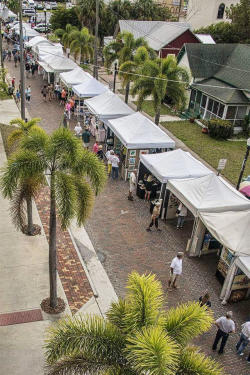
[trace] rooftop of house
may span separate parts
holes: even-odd
[[[233,87],[250,91],[250,70],[249,66],[250,56],[250,45],[236,44],[202,44],[191,43],[185,44],[185,48],[192,76],[196,79],[206,79],[213,78],[225,83]]]
[[[143,37],[148,43],[150,47],[157,51],[158,51],[181,35],[186,31],[190,29],[190,25],[188,23],[180,22],[175,22],[153,21],[146,21],[124,20],[119,20],[120,31],[122,32],[127,31],[132,33],[135,38]]]

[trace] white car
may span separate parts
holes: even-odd
[[[51,10],[51,5],[48,3],[45,4],[45,9],[47,10]]]
[[[66,9],[69,9],[73,7],[72,3],[68,2],[66,4]]]
[[[50,6],[52,10],[58,9],[57,8],[57,3],[55,2],[50,2]]]
[[[47,31],[48,33],[50,29],[50,24],[40,23],[38,24],[34,27],[34,31],[35,30],[38,32],[43,33]]]
[[[26,8],[25,10],[24,8],[22,12],[23,16],[30,16],[30,17],[35,15],[35,9],[33,8]]]

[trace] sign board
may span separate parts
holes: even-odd
[[[224,169],[226,165],[227,159],[220,159],[218,165],[217,170],[223,170]]]

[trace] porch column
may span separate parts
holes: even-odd
[[[231,291],[231,289],[233,281],[236,271],[237,267],[236,262],[238,257],[235,257],[229,269],[225,279],[224,282],[220,296],[221,301],[222,300],[221,304],[223,305],[227,304]]]
[[[222,117],[223,120],[226,119],[227,109],[228,109],[228,105],[225,104],[225,106]]]

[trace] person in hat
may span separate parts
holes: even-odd
[[[182,229],[184,224],[185,219],[187,215],[187,208],[181,203],[180,203],[178,208],[177,211],[178,220],[177,221],[177,229]]]
[[[168,282],[168,286],[170,291],[173,289],[171,288],[178,288],[176,284],[178,279],[182,273],[182,261],[184,253],[182,252],[178,252],[176,257],[174,258],[173,259],[170,266],[170,278]]]
[[[214,322],[218,329],[216,335],[212,348],[213,351],[216,351],[218,343],[221,339],[221,346],[220,344],[219,354],[223,354],[224,350],[224,348],[228,339],[230,333],[235,333],[235,324],[233,320],[232,319],[233,314],[232,311],[227,311],[226,316],[222,316]]]
[[[153,209],[153,210],[151,218],[151,222],[147,228],[146,229],[147,231],[151,231],[151,228],[154,224],[155,226],[157,230],[157,231],[161,231],[162,230],[158,228],[158,219],[160,214],[161,204],[160,202],[157,202]]]

